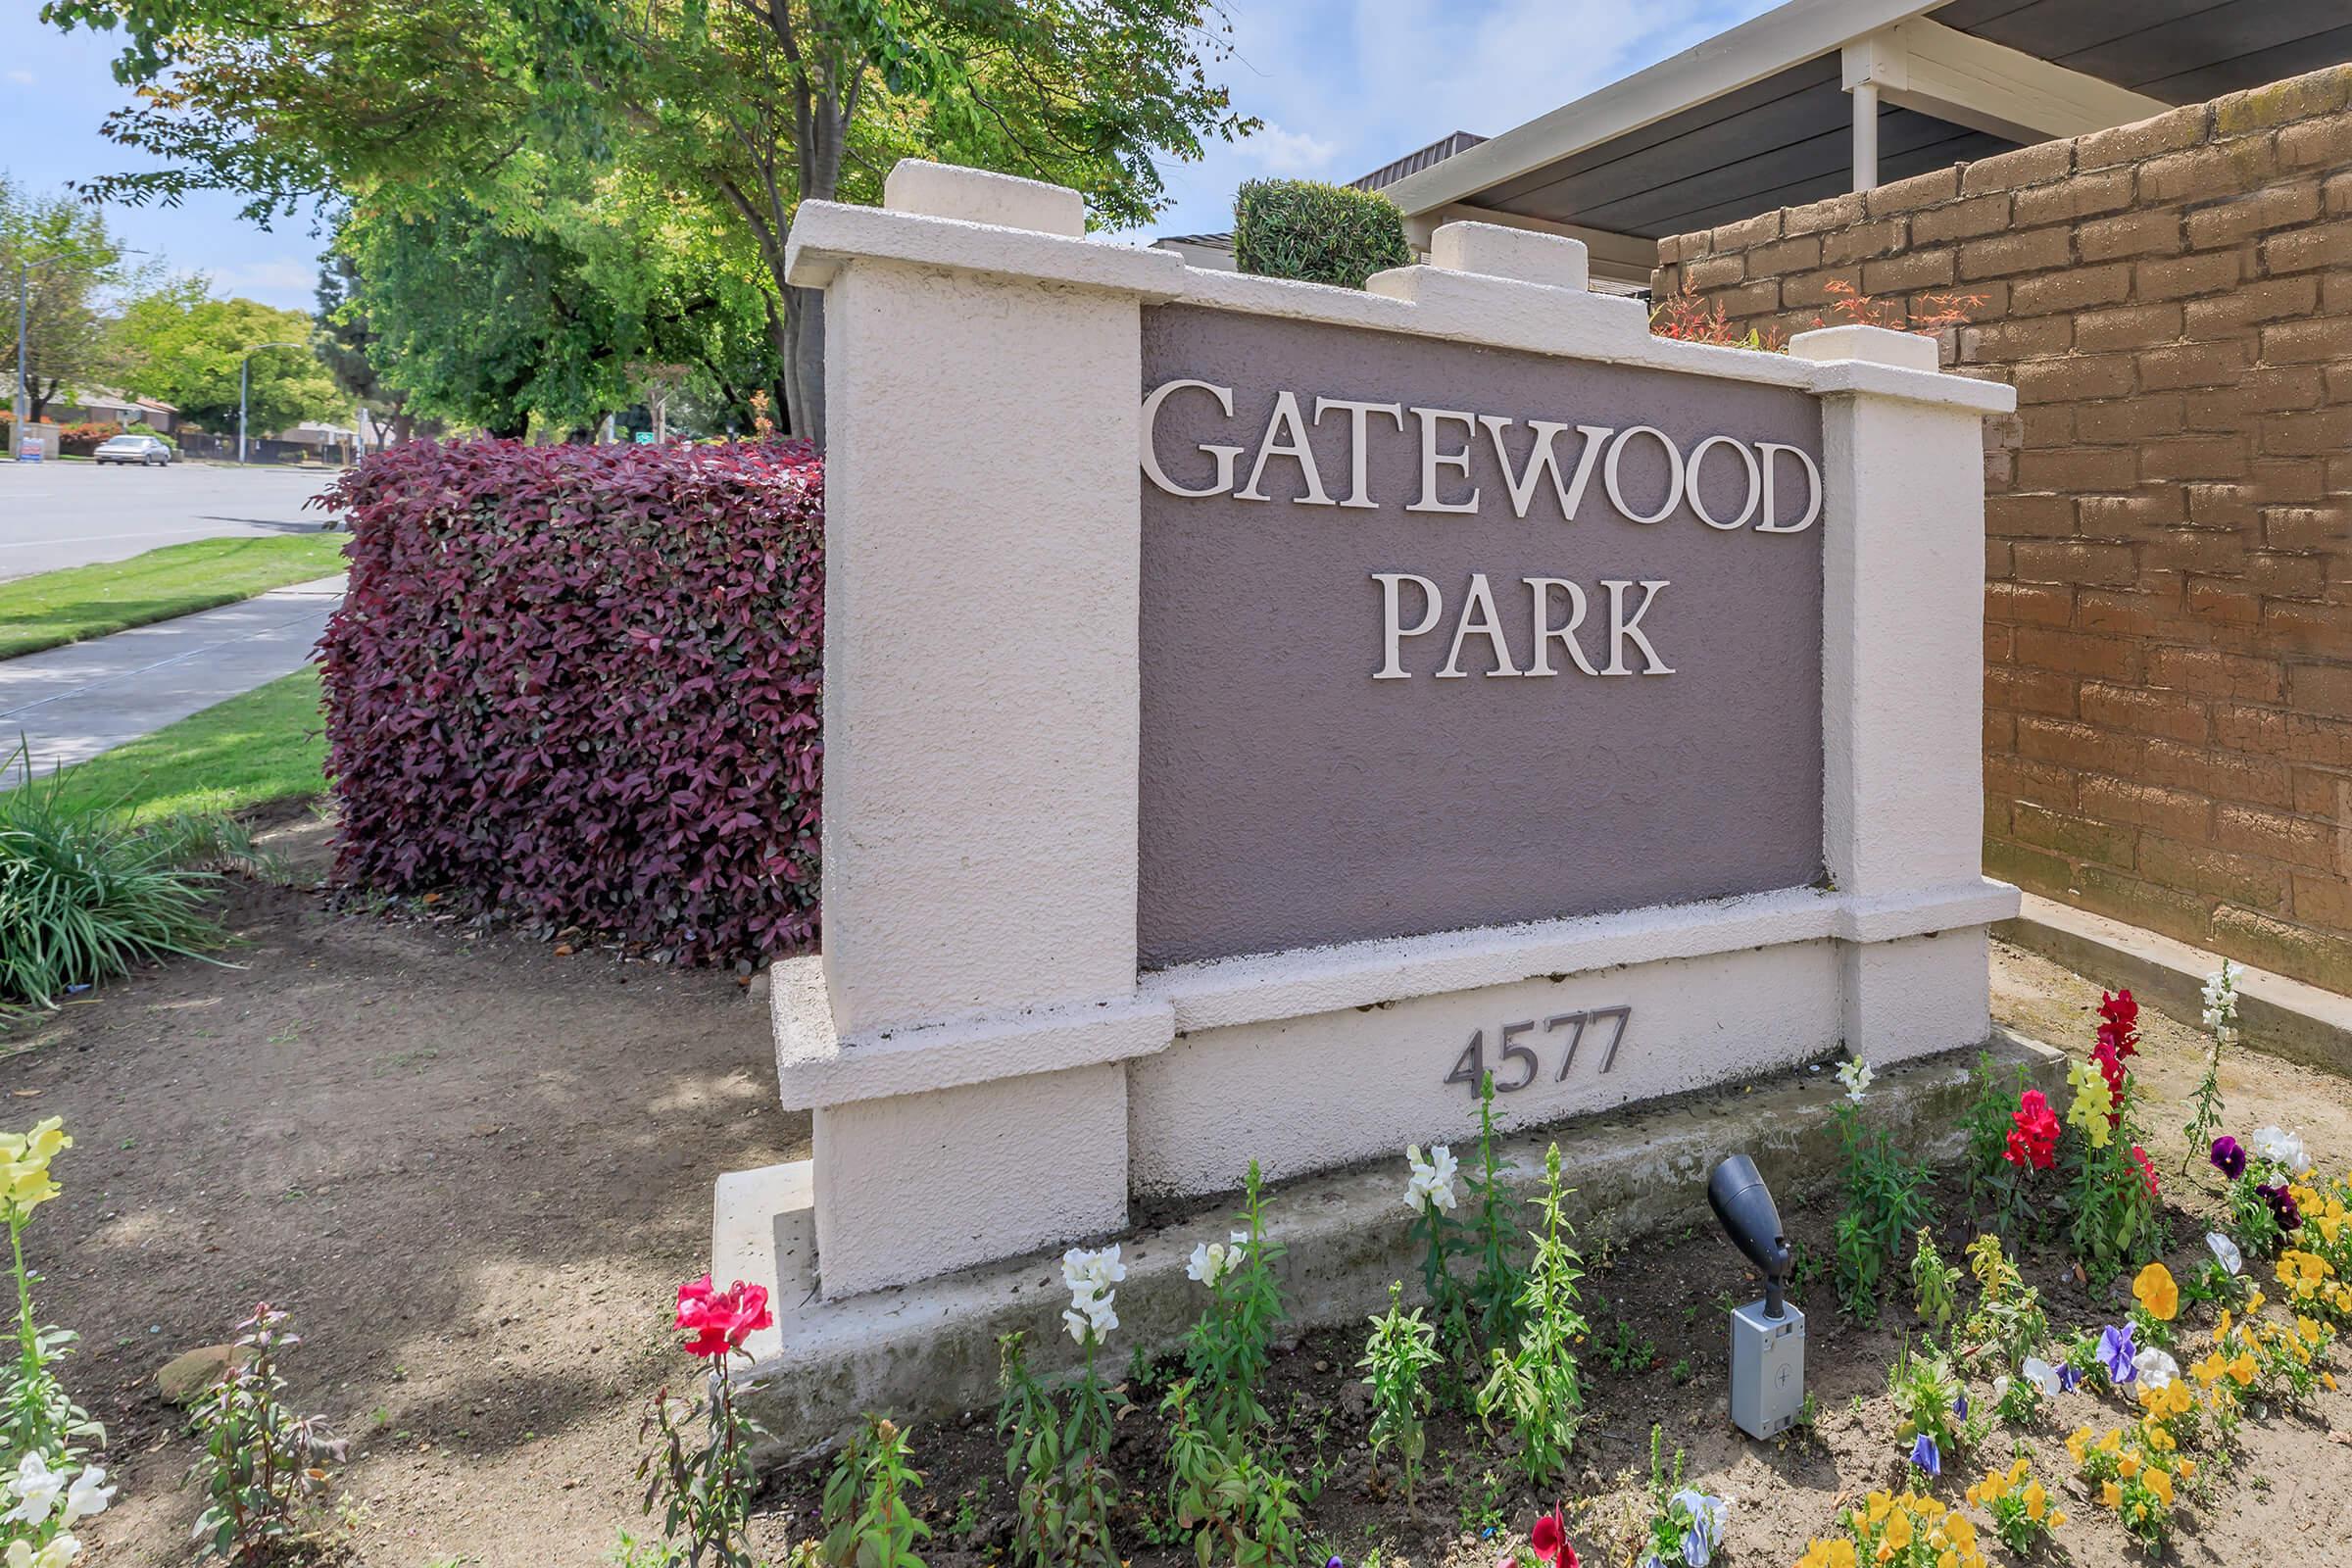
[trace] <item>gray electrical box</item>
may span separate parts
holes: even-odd
[[[1793,1425],[1804,1403],[1804,1315],[1795,1305],[1785,1305],[1781,1317],[1768,1316],[1766,1301],[1760,1300],[1736,1308],[1731,1315],[1730,1376],[1732,1420],[1749,1436],[1761,1439],[1778,1435]]]

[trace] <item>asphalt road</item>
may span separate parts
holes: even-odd
[[[327,514],[303,504],[333,478],[338,469],[219,466],[188,462],[158,468],[73,463],[17,464],[0,460],[0,580],[68,566],[125,558],[166,545],[216,536],[250,536],[319,529]]]

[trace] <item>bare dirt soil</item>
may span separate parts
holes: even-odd
[[[335,1555],[373,1568],[542,1568],[606,1561],[623,1528],[643,1532],[634,1472],[645,1399],[686,1370],[665,1330],[675,1283],[704,1269],[713,1175],[806,1153],[807,1120],[776,1108],[764,1013],[726,974],[682,973],[462,926],[332,913],[316,892],[240,885],[230,906],[237,968],[176,962],[74,1004],[57,1022],[0,1044],[0,1099],[8,1125],[60,1113],[78,1141],[59,1164],[66,1199],[44,1209],[28,1239],[44,1269],[43,1314],[84,1335],[70,1384],[106,1425],[122,1497],[87,1533],[94,1564],[183,1564],[200,1499],[182,1480],[195,1449],[152,1376],[175,1352],[220,1342],[257,1299],[290,1307],[306,1340],[289,1366],[296,1403],[327,1413],[353,1442]],[[1822,1413],[1814,1433],[1764,1446],[1738,1436],[1723,1411],[1723,1303],[1746,1288],[1736,1253],[1711,1234],[1660,1239],[1589,1258],[1591,1409],[1570,1529],[1588,1561],[1624,1562],[1652,1422],[1689,1454],[1692,1483],[1735,1496],[1729,1565],[1788,1563],[1843,1501],[1902,1475],[1883,1382],[1909,1312],[1862,1331],[1813,1292],[1810,1367]],[[1540,1503],[1475,1428],[1440,1421],[1416,1516],[1368,1479],[1355,1333],[1316,1333],[1278,1359],[1273,1399],[1301,1473],[1326,1473],[1307,1524],[1314,1556],[1470,1568],[1494,1561],[1501,1532],[1523,1535]],[[2313,1411],[2249,1422],[2238,1460],[2185,1515],[2176,1561],[2329,1563],[2352,1557],[2352,1397],[2328,1395]],[[938,1568],[987,1562],[1008,1532],[1002,1455],[979,1413],[914,1433]],[[2296,1127],[2332,1171],[2352,1157],[2352,1085],[2242,1051],[2224,1072],[2231,1125]],[[2142,1065],[2180,1269],[2197,1253],[2209,1190],[2171,1133],[2198,1070],[2199,1036],[2149,1012]],[[2089,1043],[2097,989],[2038,959],[1999,953],[1994,1006],[2005,1022],[2080,1052]],[[1144,1387],[1117,1460],[1133,1498],[1120,1540],[1137,1564],[1173,1568],[1191,1553],[1153,1543],[1160,1425]],[[815,1470],[779,1477],[755,1529],[772,1553],[814,1529]],[[2094,1299],[2052,1254],[2030,1263],[2059,1326],[2113,1320],[2122,1285]],[[2064,1544],[2082,1568],[2139,1562],[2110,1519],[2076,1500]],[[2068,1475],[2060,1440],[2075,1421],[2114,1422],[2121,1408],[2079,1394],[2034,1440],[2038,1474]],[[1938,1230],[1953,1254],[1970,1231],[1946,1195]],[[1829,1215],[1795,1215],[1800,1242],[1821,1244]]]

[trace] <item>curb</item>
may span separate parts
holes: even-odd
[[[2193,1028],[2202,1029],[2202,988],[2207,977],[2220,969],[2223,956],[2136,926],[2027,893],[2020,916],[1992,926],[1992,937],[2047,958],[2106,987],[2131,989],[2137,1001]],[[2241,1044],[2286,1060],[2352,1078],[2352,998],[2267,970],[2243,964],[2237,992]]]

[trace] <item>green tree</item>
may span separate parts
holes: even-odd
[[[802,200],[873,200],[891,160],[914,153],[1058,180],[1088,192],[1097,220],[1114,227],[1148,220],[1163,199],[1156,157],[1197,158],[1203,137],[1236,137],[1255,128],[1208,74],[1227,53],[1227,27],[1214,0],[414,0],[391,15],[352,0],[46,0],[47,21],[124,31],[117,74],[148,95],[108,123],[116,138],[168,160],[167,170],[95,181],[96,191],[136,200],[207,185],[243,189],[266,215],[339,184],[395,200],[453,184],[496,210],[496,186],[520,151],[640,169],[736,230],[759,260],[772,302],[766,332],[782,367],[793,429],[822,438],[822,296],[784,283],[785,244]]]
[[[279,310],[246,299],[211,297],[207,279],[192,276],[129,301],[117,325],[128,390],[176,405],[184,418],[215,432],[233,432],[239,414],[239,362],[259,344],[291,343],[299,347],[262,349],[251,354],[247,403],[249,429],[256,437],[309,420],[333,417],[348,411],[348,402],[310,346],[315,328],[312,318],[301,311]]]
[[[52,402],[112,372],[111,340],[102,307],[103,295],[128,282],[134,274],[97,209],[69,195],[35,196],[0,172],[0,297],[5,299],[5,330],[0,332],[0,357],[8,390],[0,398],[13,397],[18,373],[16,317],[21,286],[25,298],[26,391],[32,419],[40,421]]]

